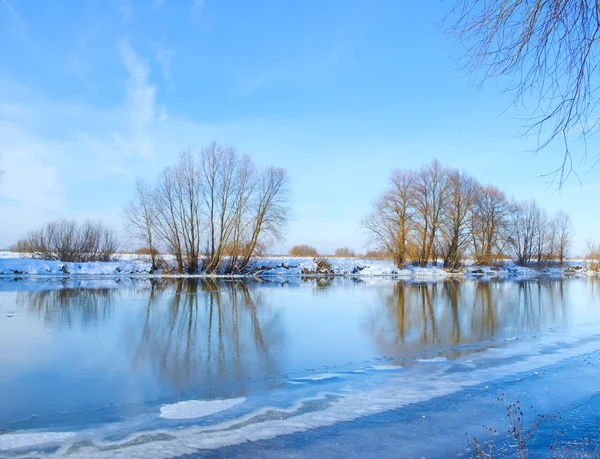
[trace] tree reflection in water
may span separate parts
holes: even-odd
[[[202,279],[141,280],[127,283],[126,288],[116,288],[121,284],[114,281],[90,281],[90,285],[69,281],[34,291],[17,291],[17,303],[57,329],[77,326],[83,329],[100,324],[98,338],[112,340],[105,352],[118,352],[129,376],[177,391],[201,387],[216,396],[236,393],[232,385],[242,386],[249,379],[265,378],[289,367],[285,352],[292,352],[295,343],[314,342],[312,352],[336,354],[336,342],[324,339],[322,349],[318,347],[321,337],[312,335],[311,323],[328,320],[327,326],[350,336],[362,327],[380,355],[401,355],[509,337],[569,323],[574,320],[587,321],[589,315],[600,316],[591,299],[600,292],[599,279],[507,281],[495,280],[478,282],[455,279],[431,282],[379,281],[374,283],[356,278],[314,278],[274,281],[264,285],[258,281]],[[312,285],[313,289],[299,288],[292,307],[284,308],[270,303],[280,300],[279,290],[297,288],[305,283]],[[350,306],[349,315],[336,324],[334,314],[344,314],[343,310],[330,309],[329,297],[338,306],[341,299]],[[372,304],[371,308],[357,315],[359,323],[354,323],[353,314],[365,304]],[[305,302],[315,302],[318,308],[303,309]],[[292,321],[301,318],[306,326],[298,327]]]
[[[111,286],[95,288],[83,288],[77,283],[71,283],[59,286],[54,285],[49,289],[29,291],[21,291],[17,292],[16,304],[39,316],[45,323],[60,327],[65,326],[69,327],[77,325],[84,327],[92,326],[100,321],[109,319],[111,317],[119,290],[115,282],[111,282]]]
[[[545,326],[564,324],[567,317],[568,307],[562,280],[543,281],[535,280],[514,282],[502,281],[475,282],[457,279],[451,279],[443,281],[409,283],[397,280],[392,290],[377,305],[367,319],[366,328],[373,338],[378,348],[387,355],[401,355],[420,351],[424,349],[469,344],[539,330]]]
[[[277,373],[284,335],[279,313],[268,306],[266,299],[274,288],[259,288],[260,283],[240,280],[190,279],[141,280],[120,289],[116,281],[96,281],[93,288],[86,288],[76,282],[54,283],[48,289],[17,292],[17,304],[57,330],[79,326],[82,330],[102,324],[104,334],[111,328],[117,333],[108,336],[121,336],[122,357],[129,359],[134,373],[179,391],[199,387],[210,391],[228,393],[228,388],[218,386],[226,382],[230,384],[243,383],[247,380]]]
[[[218,385],[225,382],[242,383],[248,379],[278,372],[277,355],[283,339],[283,333],[279,320],[279,314],[266,306],[263,292],[254,285],[243,281],[204,279],[180,280],[152,283],[144,318],[144,325],[134,355],[134,369],[139,370],[150,366],[158,375],[160,380],[182,389],[192,385],[214,390],[214,395],[225,389]]]

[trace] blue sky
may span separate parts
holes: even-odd
[[[392,168],[415,168],[437,157],[443,164],[467,170],[483,183],[492,183],[518,199],[536,198],[550,213],[562,208],[571,215],[577,231],[575,253],[583,253],[586,238],[598,237],[600,174],[582,163],[578,168],[583,185],[572,179],[557,193],[541,175],[559,166],[563,154],[558,144],[534,155],[535,139],[520,136],[528,106],[511,106],[511,96],[503,91],[506,81],[493,81],[477,90],[473,77],[460,69],[461,47],[442,32],[440,25],[452,1],[401,2],[393,0],[364,1],[340,0],[291,2],[208,0],[88,0],[74,1],[0,0],[0,152],[5,173],[0,189],[0,247],[8,246],[26,231],[58,216],[100,218],[122,230],[121,207],[131,197],[136,177],[154,177],[187,147],[200,148],[213,139],[235,146],[259,163],[287,167],[291,181],[293,216],[285,243],[278,250],[306,242],[324,253],[345,245],[363,251],[366,240],[359,224],[374,198],[384,189]],[[592,139],[588,147],[592,152],[599,140]]]

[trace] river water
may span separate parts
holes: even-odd
[[[37,279],[0,279],[0,457],[342,457],[470,457],[474,453],[467,440],[474,436],[487,441],[489,428],[497,430],[493,444],[506,456],[517,454],[507,433],[506,405],[518,401],[523,406],[526,429],[534,422],[535,412],[552,417],[529,445],[531,455],[545,457],[552,446],[581,442],[577,448],[591,448],[598,437],[596,421],[600,416],[598,365],[600,361],[600,281],[594,278],[472,281],[464,280],[404,281],[385,278],[281,279],[266,281],[234,279]]]

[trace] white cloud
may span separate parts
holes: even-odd
[[[89,69],[87,65],[81,58],[77,53],[70,53],[67,59],[67,68],[72,75],[82,80],[86,78],[89,72]]]
[[[169,48],[165,46],[159,42],[156,47],[156,60],[160,66],[164,77],[167,81],[171,80],[171,62],[175,55],[174,50]]]
[[[205,0],[192,0],[192,4],[190,10],[190,11],[193,16],[197,16],[200,15],[203,10],[205,6]]]
[[[0,148],[2,155],[2,164],[5,171],[2,180],[0,191],[0,196],[4,199],[23,206],[51,211],[59,211],[64,209],[66,205],[59,169],[50,161],[56,152],[52,143],[40,140],[30,133],[25,131],[15,124],[0,121],[0,137],[2,141]]]
[[[18,14],[8,1],[9,0],[0,0],[0,2],[10,13],[13,17],[16,25],[23,36],[26,36],[25,27],[20,15]]]
[[[160,8],[165,4],[167,0],[154,0],[152,7],[155,9],[159,9]]]
[[[122,41],[119,46],[119,51],[121,59],[129,74],[129,79],[127,85],[127,98],[126,107],[131,133],[131,139],[122,143],[134,152],[144,157],[152,156],[153,151],[152,144],[149,140],[150,134],[156,124],[155,113],[155,99],[156,87],[148,82],[149,72],[147,64],[141,59],[135,53],[126,41]]]
[[[151,82],[148,64],[139,57],[126,41],[119,44],[115,57],[121,59],[128,76],[124,82],[125,98],[113,105],[100,107],[82,103],[71,103],[51,99],[21,84],[0,75],[0,154],[5,172],[0,185],[0,248],[10,245],[29,230],[57,217],[100,218],[117,229],[120,227],[120,207],[128,198],[136,176],[154,177],[186,147],[198,147],[219,136],[215,128],[170,115],[165,107],[156,105],[156,87]]]
[[[130,21],[133,19],[134,11],[132,6],[129,0],[121,0],[117,6],[117,10],[119,13],[122,22],[125,23]]]

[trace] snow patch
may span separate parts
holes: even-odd
[[[343,376],[337,373],[322,373],[320,374],[316,374],[303,377],[294,378],[294,381],[319,381],[329,379],[337,378]]]
[[[387,365],[374,365],[367,367],[370,369],[378,371],[393,371],[402,369],[402,367],[401,366]]]
[[[160,410],[160,417],[166,419],[194,419],[209,416],[229,409],[242,403],[246,400],[243,396],[239,398],[220,400],[193,400],[180,402],[168,405],[163,405]]]

